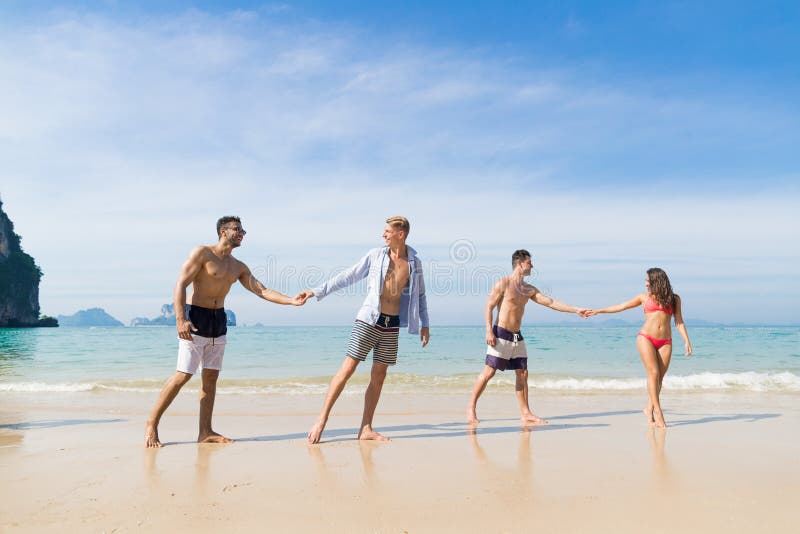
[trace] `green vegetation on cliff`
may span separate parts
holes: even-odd
[[[29,288],[39,285],[42,273],[30,255],[20,251],[10,252],[5,261],[0,260],[0,302],[12,302],[16,309],[24,310],[28,303]]]
[[[21,247],[21,237],[14,232],[14,225],[2,208],[2,200],[0,200],[0,326],[57,326],[55,319],[49,317],[39,318],[39,312],[38,291],[41,278],[43,274],[32,257],[24,252]]]

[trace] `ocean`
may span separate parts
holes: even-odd
[[[177,351],[175,327],[63,328],[0,329],[0,394],[57,392],[71,395],[112,393],[116,391],[157,392],[174,369]],[[733,394],[744,392],[800,393],[800,327],[707,327],[688,328],[695,354],[684,358],[682,338],[673,330],[675,350],[664,386],[666,392],[715,392]],[[351,327],[347,326],[320,327],[229,327],[228,342],[218,390],[219,395],[289,395],[322,394],[343,359]],[[645,374],[635,346],[638,327],[544,326],[533,325],[522,327],[529,353],[529,383],[533,394],[601,394],[645,391]],[[464,393],[467,397],[477,374],[482,368],[485,354],[484,327],[478,326],[434,326],[430,344],[422,350],[418,338],[401,331],[399,364],[390,371],[384,392]],[[369,376],[369,362],[360,366],[345,394],[361,394]],[[514,372],[498,373],[488,388],[504,388],[514,383]],[[185,389],[196,391],[199,381],[193,379]]]

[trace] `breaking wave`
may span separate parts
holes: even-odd
[[[689,392],[800,392],[800,376],[788,371],[769,373],[761,372],[721,373],[707,372],[683,376],[666,376],[664,383],[665,390]],[[322,395],[327,391],[329,376],[317,377],[260,379],[220,379],[217,394],[222,395]],[[91,382],[66,382],[58,383],[36,382],[14,382],[0,383],[0,392],[35,393],[101,393],[105,392],[154,393],[159,391],[164,383],[160,380],[111,381],[99,380]],[[620,392],[646,389],[645,377],[581,377],[562,375],[537,375],[528,376],[531,389],[556,393],[587,392]],[[465,395],[470,391],[476,375],[472,374],[442,375],[389,374],[384,392],[452,393],[463,390]],[[361,394],[368,383],[368,376],[355,375],[350,381],[344,394]],[[514,375],[507,373],[502,376],[498,374],[490,383],[489,388],[504,388],[514,384]],[[184,389],[188,391],[197,391],[199,380],[193,380]]]

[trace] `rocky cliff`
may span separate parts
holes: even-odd
[[[55,319],[49,318],[39,319],[39,284],[42,273],[32,257],[24,252],[21,247],[21,237],[14,232],[14,226],[2,208],[2,202],[0,199],[0,327],[57,326]]]

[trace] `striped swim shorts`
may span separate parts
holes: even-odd
[[[501,371],[508,370],[527,369],[527,354],[525,342],[521,333],[509,331],[497,325],[493,325],[493,330],[496,340],[494,347],[487,345],[487,352],[485,362],[488,366]]]
[[[377,322],[374,326],[364,322],[356,320],[351,333],[348,347],[347,356],[364,362],[369,352],[373,351],[373,360],[386,365],[395,365],[397,360],[399,329],[399,316],[393,315],[380,314]]]

